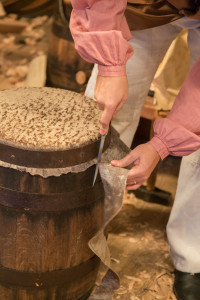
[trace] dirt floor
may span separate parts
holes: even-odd
[[[115,292],[113,300],[151,300],[155,299],[170,300],[176,299],[172,292],[173,274],[173,266],[170,259],[166,233],[166,225],[170,214],[171,206],[166,206],[147,202],[136,198],[134,194],[130,193],[126,193],[122,210],[109,226],[109,231],[108,242],[110,247],[113,267],[118,273],[121,279],[121,288]],[[12,87],[24,86],[26,82],[26,78],[29,71],[29,64],[32,59],[48,52],[48,44],[49,34],[51,30],[52,19],[45,16],[32,19],[21,18],[20,20],[16,15],[3,16],[1,20],[17,20],[27,23],[27,26],[19,33],[0,33],[0,90]],[[180,159],[169,158],[162,163],[158,174],[156,186],[171,193],[174,199],[180,162]]]
[[[161,165],[158,173],[156,185],[159,188],[172,194],[172,201],[170,206],[167,206],[146,202],[141,199],[137,199],[133,193],[125,193],[123,208],[116,218],[110,223],[108,243],[110,247],[112,259],[112,266],[119,274],[121,281],[121,288],[115,292],[113,300],[152,300],[157,299],[168,300],[172,300],[176,299],[172,291],[173,279],[173,265],[170,258],[168,244],[166,234],[166,226],[170,213],[177,184],[177,178],[181,159],[169,157]]]

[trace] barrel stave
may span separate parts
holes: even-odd
[[[55,177],[56,176],[50,176],[44,179],[42,176],[36,175],[32,176],[32,175],[24,171],[20,171],[13,169],[0,166],[0,188],[2,187],[4,188],[22,192],[35,193],[45,194],[54,193],[63,193],[71,191],[72,187],[76,187],[76,191],[84,190],[92,187],[92,183],[96,165],[93,165],[83,172],[63,174],[59,176]],[[96,182],[98,182],[101,180],[99,174],[98,175]]]
[[[0,299],[17,300],[15,299],[31,300],[36,299],[47,300],[68,300],[87,299],[87,292],[93,287],[99,266],[99,258],[95,261],[88,271],[87,270],[90,261],[94,259],[94,255],[88,246],[88,242],[101,226],[103,221],[103,196],[104,194],[102,184],[99,198],[95,197],[91,203],[84,205],[84,199],[88,197],[88,193],[91,193],[91,185],[87,175],[93,175],[93,167],[85,172],[77,173],[78,179],[71,173],[56,177],[43,178],[40,176],[35,176],[11,169],[5,173],[5,179],[1,176],[0,203],[0,283]],[[40,192],[49,197],[52,194],[56,201],[57,193],[58,189],[63,186],[62,191],[65,196],[69,195],[70,191],[70,186],[74,190],[74,194],[77,194],[77,188],[76,183],[79,179],[87,185],[85,186],[79,183],[78,188],[83,196],[83,205],[74,209],[74,198],[72,202],[66,197],[66,201],[71,203],[72,207],[62,211],[52,211],[51,206],[47,212],[32,209],[31,204],[32,194],[29,189],[33,185],[32,192]],[[26,278],[35,272],[42,274],[46,272],[52,272],[52,278],[47,280],[51,282],[50,287],[23,287],[25,280],[21,279],[21,285],[17,286],[11,282],[5,283],[5,275],[1,277],[2,267],[10,270],[11,274],[14,272],[19,272],[16,278],[20,278],[22,272],[28,272]],[[8,199],[2,199],[3,192],[5,190],[13,196],[17,193],[27,194],[27,207],[21,207],[17,201],[16,207],[11,207],[9,203],[5,204]],[[53,284],[56,270],[66,270],[70,273],[68,280],[58,287],[56,285],[60,283],[60,279]],[[85,272],[81,275],[78,269],[75,271],[75,278],[71,281],[73,268],[77,267],[81,269],[83,263]],[[7,177],[11,175],[9,184],[5,187],[1,186]],[[58,181],[53,187],[53,180]],[[1,166],[1,175],[4,173]],[[69,180],[70,184],[64,185]],[[27,208],[30,203],[31,209]],[[51,186],[50,192],[47,188]]]

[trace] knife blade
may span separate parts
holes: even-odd
[[[94,186],[97,176],[98,172],[98,165],[100,161],[103,149],[105,139],[106,135],[101,135],[101,137],[99,149],[98,153],[96,166],[93,180],[93,185],[91,186]]]

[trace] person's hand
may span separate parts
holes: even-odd
[[[111,120],[117,113],[121,108],[127,99],[128,97],[128,84],[127,77],[125,76],[116,76],[110,77],[98,76],[95,88],[95,91],[94,96],[98,104],[99,109],[103,111],[100,122],[101,123],[100,128],[100,134],[103,135],[107,133],[109,128],[109,124]]]
[[[154,148],[150,143],[146,143],[138,146],[127,155],[127,156],[120,160],[114,160],[110,162],[114,166],[121,167],[125,167],[131,164],[131,162],[135,164],[129,172],[126,185],[127,190],[135,190],[141,186],[148,178],[158,163],[160,159],[160,157],[156,150]]]

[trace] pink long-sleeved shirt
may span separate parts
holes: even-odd
[[[70,27],[73,38],[75,42],[75,46],[80,55],[87,61],[98,64],[99,68],[99,75],[106,76],[121,76],[126,74],[126,62],[133,55],[133,50],[128,42],[132,37],[129,30],[124,14],[126,8],[127,0],[72,0],[73,11],[72,12],[70,22]]]
[[[75,46],[80,55],[86,60],[90,62],[97,63],[99,67],[99,75],[104,76],[122,76],[126,74],[126,62],[133,55],[133,50],[128,42],[131,36],[124,14],[127,2],[126,0],[72,0],[73,9],[70,22],[70,28],[75,42]],[[187,77],[171,111],[167,118],[156,120],[154,127],[155,136],[150,142],[158,152],[162,159],[169,155],[182,156],[187,155],[200,148],[200,58]]]
[[[163,160],[169,154],[176,156],[184,156],[189,154],[200,148],[200,57],[189,73],[183,84],[181,89],[170,112],[166,118],[162,119],[157,119],[154,124],[154,137],[150,142],[155,148]]]

